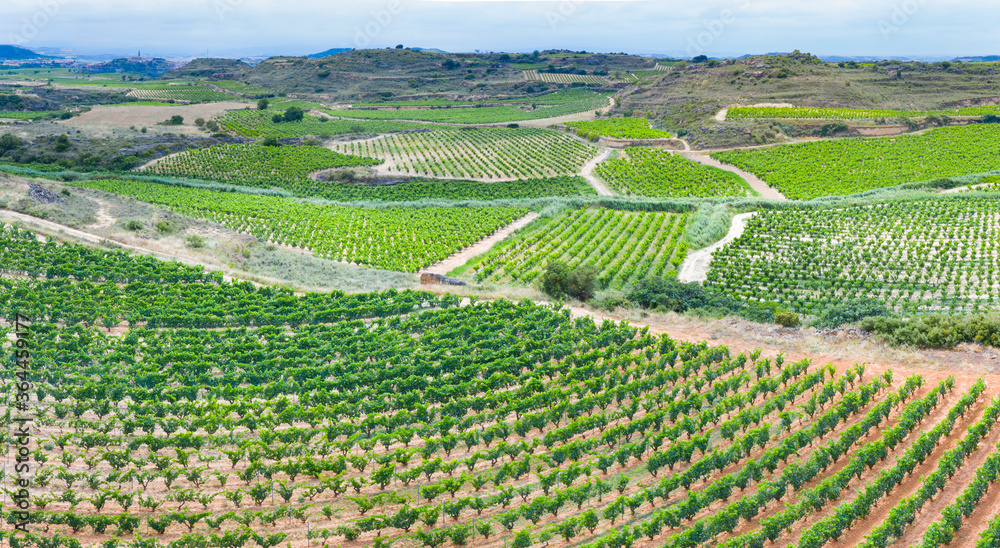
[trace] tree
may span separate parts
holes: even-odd
[[[8,133],[6,133],[0,137],[0,156],[8,152],[22,147],[22,142],[20,138],[15,135]]]
[[[262,111],[267,109],[268,108],[270,103],[268,99],[267,98],[263,98],[258,101],[257,105],[257,109]]]
[[[598,275],[597,269],[590,265],[580,265],[574,268],[562,261],[553,261],[548,264],[542,278],[542,290],[551,296],[557,298],[572,297],[584,301],[593,297]]]
[[[285,112],[283,119],[286,122],[295,122],[302,121],[304,117],[304,112],[301,108],[292,106],[288,108]]]
[[[61,134],[56,140],[55,151],[60,153],[69,150],[72,146],[67,134]]]
[[[401,44],[399,44],[395,46],[395,49],[404,49],[404,46]]]

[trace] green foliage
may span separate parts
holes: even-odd
[[[798,327],[802,324],[799,315],[794,312],[781,309],[776,309],[773,313],[774,321],[775,323],[784,327],[793,328]]]
[[[966,107],[950,110],[897,110],[875,109],[827,108],[795,107],[735,107],[728,109],[727,118],[742,119],[764,118],[811,119],[826,119],[873,120],[883,118],[899,118],[908,117],[915,118],[946,115],[951,116],[980,116],[1000,113],[1000,106],[984,106],[980,107]]]
[[[595,135],[619,139],[663,139],[673,137],[670,133],[665,131],[652,129],[650,121],[644,118],[609,118],[590,121],[566,123],[566,126],[574,128],[578,134],[585,138]]]
[[[906,183],[990,171],[997,167],[992,158],[1000,149],[1000,126],[979,124],[967,127],[952,127],[937,129],[921,134],[892,137],[823,141],[750,150],[738,150],[713,153],[712,157],[753,173],[792,199],[809,199],[821,196],[850,194]]]
[[[1000,346],[1000,316],[978,314],[980,315],[960,316],[934,315],[908,319],[885,317],[871,317],[863,319],[859,325],[860,329],[880,335],[892,344],[928,348],[950,349],[961,343],[979,343],[991,346]]]
[[[662,150],[637,147],[625,148],[626,158],[617,158],[606,161],[597,166],[596,173],[622,193],[647,196],[666,197],[677,197],[746,196],[751,191],[744,180],[735,174],[710,166],[704,166],[681,156]]]
[[[284,198],[204,190],[132,181],[107,180],[75,183],[80,186],[102,190],[165,206],[183,214],[210,219],[237,231],[252,234],[261,239],[309,250],[320,257],[391,270],[412,272],[441,260],[482,238],[525,214],[525,210],[503,207],[399,209],[380,210],[309,204]]]
[[[334,168],[376,165],[379,161],[366,158],[347,156],[319,146],[269,146],[266,141],[263,145],[254,144],[226,145],[194,150],[165,158],[146,169],[150,173],[226,182],[238,185],[263,188],[276,187],[284,188],[302,196],[315,196],[324,194],[322,188],[328,185],[314,181],[308,176],[315,171]]]
[[[160,125],[175,126],[183,125],[184,121],[183,117],[179,115],[174,115],[167,120],[161,123]]]
[[[392,135],[372,140],[334,145],[334,150],[345,154],[385,159],[388,172],[396,174],[441,177],[492,179],[537,178],[577,174],[586,162],[596,154],[597,150],[562,133],[536,128],[511,129],[503,128],[465,128],[460,130],[446,130]]]
[[[125,224],[125,228],[130,231],[138,231],[142,230],[145,226],[143,222],[134,219],[126,222]]]
[[[376,134],[418,129],[433,130],[441,129],[443,126],[418,123],[387,121],[363,121],[320,118],[306,114],[301,121],[293,123],[285,123],[283,114],[268,115],[267,111],[249,110],[230,111],[219,117],[219,123],[224,130],[243,137],[260,138],[271,136],[278,138],[290,137],[323,136],[344,134],[367,133]],[[273,121],[277,115],[278,121]]]
[[[205,247],[206,243],[204,239],[198,235],[192,235],[187,237],[185,242],[187,247],[194,249],[201,249]]]
[[[883,303],[873,299],[863,298],[838,303],[826,310],[811,326],[821,328],[836,328],[846,324],[852,324],[868,317],[890,317],[894,312]]]
[[[994,307],[997,297],[995,283],[997,259],[990,250],[996,246],[996,219],[1000,212],[1000,201],[996,197],[960,196],[949,199],[890,201],[840,207],[788,208],[762,211],[749,220],[742,237],[714,253],[706,285],[744,300],[773,301],[792,311],[820,315],[833,306],[861,299],[874,299],[897,311],[912,315],[944,311],[971,312]]]
[[[689,215],[663,212],[639,212],[597,208],[579,208],[565,212],[549,222],[532,225],[479,259],[474,264],[476,278],[480,280],[511,281],[525,284],[534,282],[542,273],[545,265],[558,261],[567,262],[572,269],[583,264],[591,265],[598,270],[600,287],[621,287],[634,280],[647,275],[672,276],[687,254],[687,244],[682,240]]]
[[[581,301],[586,301],[592,298],[597,281],[598,272],[593,266],[584,264],[573,267],[563,261],[555,261],[547,264],[546,268],[541,277],[541,283],[543,291],[556,298],[572,297]]]

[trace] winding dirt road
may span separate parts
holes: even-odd
[[[750,212],[734,216],[730,229],[725,238],[710,246],[690,253],[683,262],[678,273],[678,280],[685,283],[706,281],[712,258],[714,252],[738,238],[742,235],[749,219],[758,213]]]
[[[421,272],[445,275],[456,268],[464,265],[471,259],[487,252],[495,245],[540,216],[537,212],[532,212],[504,227],[477,243],[464,249],[441,261],[422,270]]]
[[[603,149],[599,154],[585,164],[580,173],[597,192],[601,196],[613,196],[616,194],[607,187],[603,181],[593,174],[593,172],[597,165],[607,159],[613,152],[609,149]]]

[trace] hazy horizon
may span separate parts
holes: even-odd
[[[797,50],[823,56],[899,57],[932,59],[997,54],[989,27],[971,24],[971,13],[981,22],[1000,14],[1000,6],[977,0],[961,0],[944,5],[918,0],[882,1],[841,0],[820,5],[805,5],[787,0],[717,0],[700,4],[638,0],[574,0],[552,1],[514,0],[359,0],[352,3],[303,1],[292,4],[266,0],[177,0],[167,5],[138,5],[117,0],[8,0],[0,11],[0,42],[31,48],[64,48],[78,55],[144,55],[180,58],[204,56],[241,57],[313,54],[333,48],[378,48],[402,45],[456,52],[492,51],[529,52],[533,50],[561,49],[688,57],[703,54],[714,58]]]

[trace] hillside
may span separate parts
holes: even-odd
[[[51,59],[52,57],[36,53],[28,49],[10,45],[0,45],[0,59],[5,60],[43,59]]]

